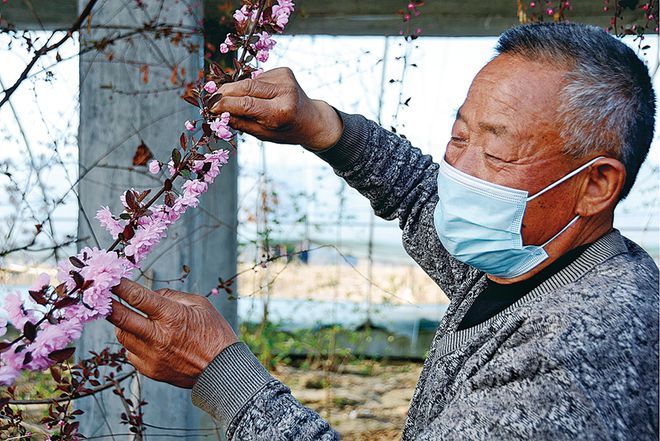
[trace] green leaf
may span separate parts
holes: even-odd
[[[177,150],[179,149],[173,149],[172,153],[172,157],[173,163],[175,168],[177,168],[181,162],[181,153]]]

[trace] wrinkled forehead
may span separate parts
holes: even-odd
[[[517,116],[522,116],[526,113],[533,115],[544,115],[551,117],[547,112],[556,110],[559,104],[561,91],[565,83],[566,70],[561,68],[556,64],[530,60],[514,55],[503,54],[497,56],[483,67],[474,79],[468,93],[468,99],[472,97],[480,99],[482,105],[489,105],[487,110],[500,112]]]

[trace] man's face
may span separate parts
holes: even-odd
[[[454,167],[472,176],[497,184],[528,191],[530,196],[536,193],[582,164],[584,160],[576,161],[563,154],[558,119],[559,94],[565,72],[551,65],[528,61],[508,55],[499,55],[482,69],[473,81],[465,101],[459,110],[446,151],[445,160]],[[524,244],[541,244],[554,235],[574,217],[577,191],[582,181],[579,175],[529,202],[523,221],[523,234]]]

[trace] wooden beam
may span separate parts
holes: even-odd
[[[361,35],[397,35],[402,28],[402,19],[396,12],[407,5],[405,0],[296,0],[297,12],[293,17],[287,30],[289,34]],[[422,29],[423,35],[432,36],[495,36],[518,23],[516,0],[432,0],[420,8],[421,15],[415,19],[414,26]],[[40,29],[39,19],[45,29],[66,28],[76,18],[77,4],[75,0],[13,0],[0,5],[0,17],[20,28]],[[573,10],[566,14],[570,21],[593,24],[604,27],[609,25],[610,16],[603,11],[603,0],[573,0]],[[226,0],[205,0],[205,14],[207,22],[218,22],[222,7]],[[643,16],[638,8],[636,11],[626,10],[624,15],[626,24]],[[238,5],[240,1],[233,0]]]
[[[66,29],[71,26],[78,14],[78,2],[75,0],[15,0],[0,4],[0,23],[6,21],[14,26],[18,29],[50,30],[61,29]]]

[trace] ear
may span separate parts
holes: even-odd
[[[602,158],[592,165],[588,170],[585,178],[580,189],[580,196],[577,204],[576,211],[580,216],[585,217],[593,216],[608,211],[612,211],[618,202],[626,177],[625,167],[622,162],[611,158]]]

